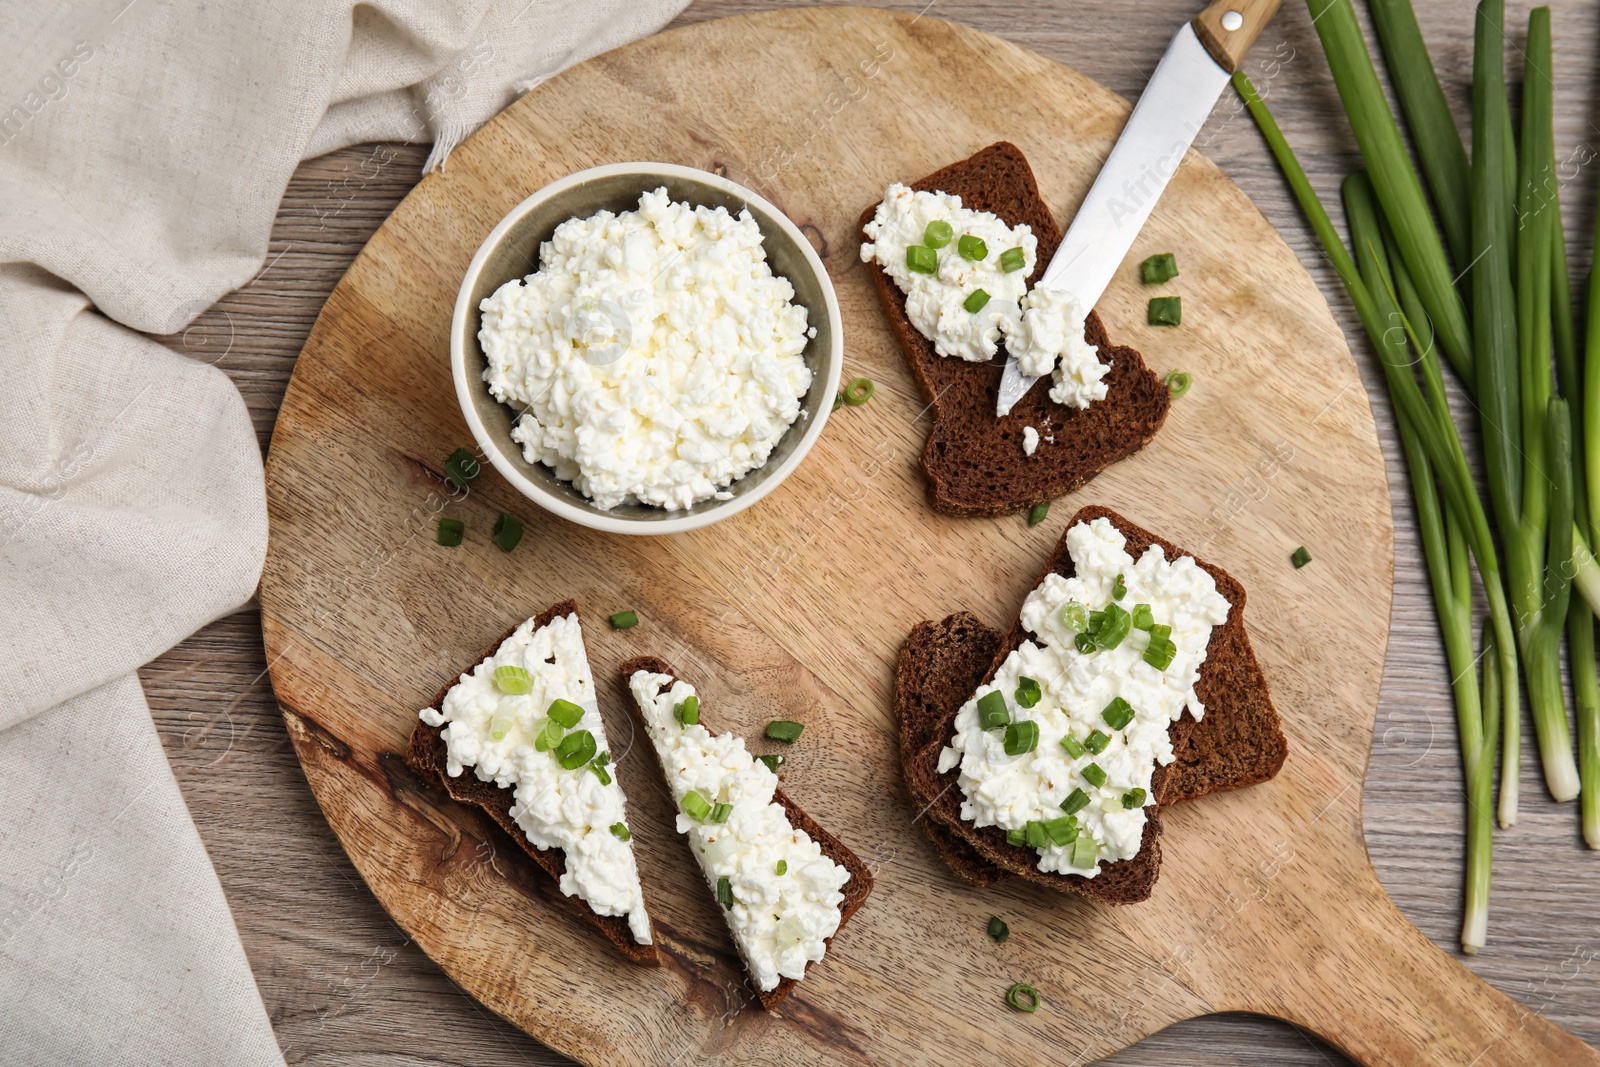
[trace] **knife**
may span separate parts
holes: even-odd
[[[1278,9],[1282,0],[1217,0],[1174,36],[1104,165],[1036,286],[1069,291],[1087,312],[1098,301],[1235,70]],[[1021,373],[1014,358],[1007,358],[998,396],[997,416],[1005,416],[1038,379]]]

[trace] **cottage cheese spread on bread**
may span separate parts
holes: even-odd
[[[1029,226],[1009,227],[994,214],[965,208],[957,195],[915,190],[898,183],[890,186],[864,231],[871,240],[860,247],[863,262],[876,262],[906,295],[906,313],[913,326],[933,343],[937,355],[984,363],[994,357],[1001,339],[1025,376],[1055,375],[1051,399],[1080,409],[1108,395],[1104,379],[1111,366],[1099,362],[1097,348],[1084,341],[1086,311],[1072,295],[1062,290],[1027,289],[1026,282],[1037,262],[1037,240]],[[949,241],[936,249],[928,244],[930,223],[949,226]],[[986,254],[977,261],[962,253],[961,237],[979,238]],[[925,265],[937,262],[932,272],[914,269],[907,249]],[[980,289],[988,298],[983,302],[974,297]]]
[[[1224,624],[1230,608],[1211,576],[1186,555],[1168,562],[1161,547],[1153,544],[1136,562],[1125,551],[1126,538],[1105,517],[1072,526],[1066,537],[1075,572],[1071,579],[1052,572],[1027,598],[1020,612],[1021,624],[1032,634],[1004,659],[992,682],[982,685],[956,715],[952,742],[940,753],[939,773],[959,768],[962,818],[977,825],[1006,828],[1013,842],[1038,849],[1038,870],[1094,877],[1104,862],[1133,858],[1140,850],[1155,767],[1174,761],[1168,730],[1186,708],[1199,720],[1206,710],[1194,693],[1213,627]],[[992,693],[1003,699],[1003,714],[985,720],[983,705],[999,710]],[[1122,637],[1103,626],[1124,612]],[[1100,645],[1089,634],[1097,621],[1102,627]]]
[[[488,362],[484,377],[493,396],[522,412],[511,433],[529,463],[543,462],[605,510],[632,500],[676,510],[723,493],[732,482],[763,464],[796,417],[813,377],[802,356],[809,335],[806,308],[795,303],[792,284],[769,269],[758,224],[749,213],[672,202],[664,187],[641,195],[638,210],[567,220],[540,249],[540,268],[525,279],[508,282],[483,301],[479,338]]]
[[[724,877],[732,901],[724,900],[724,913],[741,953],[761,991],[770,992],[784,978],[803,979],[807,964],[823,959],[827,940],[838,930],[849,871],[826,855],[807,833],[791,826],[785,808],[774,800],[778,777],[748,752],[741,738],[728,734],[714,735],[697,722],[685,726],[676,710],[691,698],[698,699],[691,684],[641,669],[628,680],[665,773],[677,810],[677,831],[685,834],[709,884],[715,891]],[[699,802],[711,807],[713,814],[698,818]],[[685,801],[692,792],[699,801]]]
[[[536,848],[561,848],[566,862],[559,889],[568,896],[577,895],[599,916],[626,916],[634,941],[649,945],[651,932],[626,820],[624,793],[607,764],[609,747],[597,706],[577,614],[556,618],[537,630],[530,619],[446,693],[440,707],[421,710],[421,721],[441,729],[447,749],[447,772],[454,777],[470,767],[478,778],[515,791],[511,816]],[[555,748],[539,748],[550,720],[549,709],[558,698],[583,711],[571,728],[560,728],[561,740],[585,730],[593,737],[593,758],[571,769],[563,766]],[[495,679],[496,668],[519,667],[527,672],[528,693],[506,693]]]

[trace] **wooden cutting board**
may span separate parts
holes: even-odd
[[[1203,157],[1190,153],[1099,307],[1114,338],[1139,348],[1158,374],[1181,367],[1196,379],[1150,447],[1055,506],[1049,521],[950,519],[929,510],[915,465],[929,422],[859,264],[854,220],[894,180],[910,181],[1000,138],[1022,146],[1060,220],[1068,221],[1125,119],[1126,103],[1072,71],[997,39],[934,18],[834,8],[784,11],[692,26],[604,55],[545,83],[490,123],[404,201],[333,292],[305,348],[278,420],[267,467],[272,539],[260,599],[271,673],[296,750],[329,821],[379,900],[458,984],[556,1050],[588,1063],[745,1063],[1088,1062],[1183,1018],[1214,1011],[1261,1011],[1313,1029],[1368,1064],[1600,1063],[1592,1050],[1475,978],[1404,920],[1386,897],[1364,853],[1360,805],[1386,644],[1393,556],[1387,485],[1369,408],[1350,353],[1314,284],[1251,202]],[[666,539],[605,536],[544,516],[490,472],[458,500],[439,477],[445,455],[471,441],[451,389],[447,332],[458,282],[479,241],[513,204],[548,182],[591,164],[660,160],[722,172],[779,204],[813,240],[837,286],[847,337],[847,375],[867,374],[879,387],[869,406],[838,411],[803,467],[760,505],[714,528]],[[965,608],[1004,628],[1074,509],[1102,502],[1234,573],[1251,592],[1246,619],[1290,738],[1291,756],[1275,782],[1164,812],[1164,869],[1151,901],[1115,909],[1017,884],[977,892],[954,880],[916,827],[895,759],[890,671],[900,643],[915,622]],[[571,914],[550,883],[483,820],[421,785],[399,758],[420,706],[510,624],[570,595],[580,600],[597,677],[633,654],[660,654],[701,685],[708,722],[754,737],[771,717],[808,724],[785,770],[785,789],[872,865],[876,892],[777,1016],[755,1008],[720,917],[671,821],[666,793],[617,690],[605,705],[665,968],[636,969]],[[1176,251],[1186,320],[1180,329],[1150,329],[1133,264],[1154,251]],[[497,511],[520,514],[528,534],[509,556],[487,539]],[[1037,985],[1045,1003],[1035,1015],[1008,1011],[1002,994],[1016,980]],[[432,543],[437,514],[465,519],[467,543],[453,550]],[[627,607],[644,621],[619,634],[596,622]],[[984,934],[990,914],[1009,921],[1012,939],[998,946]],[[1304,543],[1315,562],[1295,572],[1288,556]]]

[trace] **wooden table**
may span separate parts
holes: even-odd
[[[257,613],[252,605],[214,623],[144,669],[142,676],[161,736],[221,879],[281,1044],[290,1064],[550,1063],[565,1062],[461,993],[386,916],[352,867],[320,814],[289,744],[268,682]],[[1369,849],[1390,894],[1422,931],[1453,952],[1461,907],[1462,792],[1448,682],[1388,407],[1357,322],[1247,117],[1226,96],[1196,144],[1240,184],[1317,276],[1361,360],[1389,464],[1396,523],[1396,590],[1386,678],[1363,804]],[[226,297],[168,346],[226,370],[246,396],[264,451],[295,358],[324,299],[364,242],[417,180],[425,147],[367,144],[303,164],[281,204],[266,266],[248,286]],[[1528,738],[1520,825],[1498,838],[1489,946],[1468,964],[1488,981],[1593,1043],[1600,1043],[1600,859],[1583,848],[1573,805],[1554,806],[1545,795]],[[927,14],[983,28],[1074,67],[1127,97],[1136,97],[1175,27],[1199,5],[1175,0],[1058,0],[1047,7],[1022,0],[935,0]],[[1291,1],[1256,47],[1249,68],[1326,199],[1357,159],[1306,9]],[[1600,127],[1591,121],[1600,41],[1600,7],[1560,0],[1555,6],[1557,134],[1570,243],[1587,250],[1597,187],[1589,163],[1600,151]],[[1123,1064],[1325,1064],[1345,1062],[1333,1048],[1283,1023],[1247,1016],[1217,1016],[1177,1025],[1104,1062]],[[1464,115],[1470,78],[1471,6],[1466,0],[1418,0],[1419,13],[1453,104]],[[678,20],[688,23],[766,7],[760,0],[700,0]],[[1526,8],[1514,4],[1512,41],[1519,42]],[[888,5],[919,11],[920,1]]]

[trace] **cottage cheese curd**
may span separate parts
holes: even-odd
[[[906,295],[906,315],[942,356],[982,362],[992,359],[1002,338],[1024,375],[1037,376],[1054,373],[1052,400],[1081,409],[1108,394],[1103,380],[1111,366],[1099,361],[1097,348],[1084,342],[1085,310],[1072,295],[1062,290],[1027,289],[1026,282],[1037,262],[1037,239],[1028,226],[1009,227],[992,213],[966,209],[957,195],[913,190],[899,183],[890,186],[864,231],[871,240],[860,247],[863,262],[876,262]],[[935,250],[937,269],[933,274],[911,271],[907,261],[907,247],[924,245],[929,222],[947,222],[955,235],[945,247]],[[971,261],[959,253],[961,235],[977,236],[985,243],[988,255],[981,261]],[[1009,271],[1001,269],[1001,254],[1013,248],[1023,251],[1022,267]],[[966,310],[965,301],[980,288],[990,299],[976,312]]]
[[[838,930],[848,871],[825,855],[807,833],[792,826],[782,805],[773,800],[778,776],[748,753],[741,738],[727,734],[713,736],[702,724],[681,725],[674,709],[696,691],[689,683],[641,670],[632,676],[629,682],[666,775],[678,813],[677,830],[687,836],[709,884],[714,890],[723,876],[729,878],[734,902],[724,913],[740,951],[761,991],[771,991],[782,978],[803,979],[807,964],[823,959],[826,940]],[[710,803],[727,802],[732,808],[725,822],[701,821],[681,812],[683,799],[692,790]],[[780,861],[786,865],[785,874],[776,873]]]
[[[1073,866],[1073,844],[1038,847],[1039,870],[1095,877],[1102,862],[1133,858],[1140,850],[1154,768],[1174,760],[1168,730],[1187,708],[1198,721],[1206,710],[1194,692],[1213,627],[1225,622],[1230,606],[1211,577],[1186,555],[1168,562],[1160,546],[1151,546],[1136,562],[1125,552],[1125,538],[1108,520],[1101,518],[1071,527],[1066,540],[1076,573],[1069,579],[1053,573],[1027,597],[1019,617],[1032,636],[1006,657],[992,682],[981,687],[956,715],[954,739],[940,754],[939,773],[958,767],[962,818],[978,825],[1022,831],[1029,822],[1063,818],[1061,803],[1080,788],[1090,800],[1076,815],[1080,834],[1091,835],[1095,845],[1093,867]],[[1162,671],[1143,660],[1150,635],[1135,628],[1114,648],[1080,654],[1063,610],[1070,603],[1101,611],[1111,601],[1118,574],[1127,590],[1117,602],[1129,611],[1146,603],[1156,624],[1170,625],[1175,651],[1169,665]],[[992,691],[1004,695],[1011,722],[1036,722],[1039,738],[1033,751],[1014,756],[1004,752],[1005,730],[981,728],[977,701]],[[1104,751],[1074,756],[1060,745],[1069,734],[1080,745],[1095,729],[1110,737]],[[1113,728],[1102,714],[1117,696],[1131,705],[1135,716],[1125,728]],[[1023,677],[1037,681],[1042,699],[1025,709],[1014,696]],[[1143,804],[1124,806],[1124,794],[1142,788]],[[1085,775],[1091,763],[1105,773],[1102,785]]]
[[[536,848],[560,848],[566,856],[560,891],[580,897],[597,915],[626,916],[634,941],[650,944],[651,932],[631,843],[614,836],[611,826],[626,823],[625,798],[616,776],[607,768],[608,783],[587,764],[570,770],[561,766],[554,751],[539,751],[534,744],[547,722],[547,708],[559,697],[585,709],[571,732],[586,730],[593,734],[596,754],[609,752],[576,613],[534,629],[532,619],[524,623],[487,658],[449,689],[440,707],[421,710],[421,721],[440,728],[447,747],[447,772],[455,777],[470,766],[478,778],[515,791],[510,815]],[[532,691],[524,695],[503,694],[494,679],[496,667],[522,666],[530,677]]]
[[[568,220],[541,246],[539,271],[507,283],[483,301],[479,338],[488,362],[483,376],[495,398],[522,411],[511,433],[529,462],[543,462],[605,510],[631,500],[677,510],[714,496],[763,463],[796,417],[813,377],[802,356],[811,328],[788,280],[771,273],[754,217],[670,200],[664,187],[641,195],[638,210]]]
[[[1033,455],[1039,445],[1040,436],[1038,431],[1034,426],[1024,426],[1023,439],[1023,450],[1025,455],[1029,456]]]

